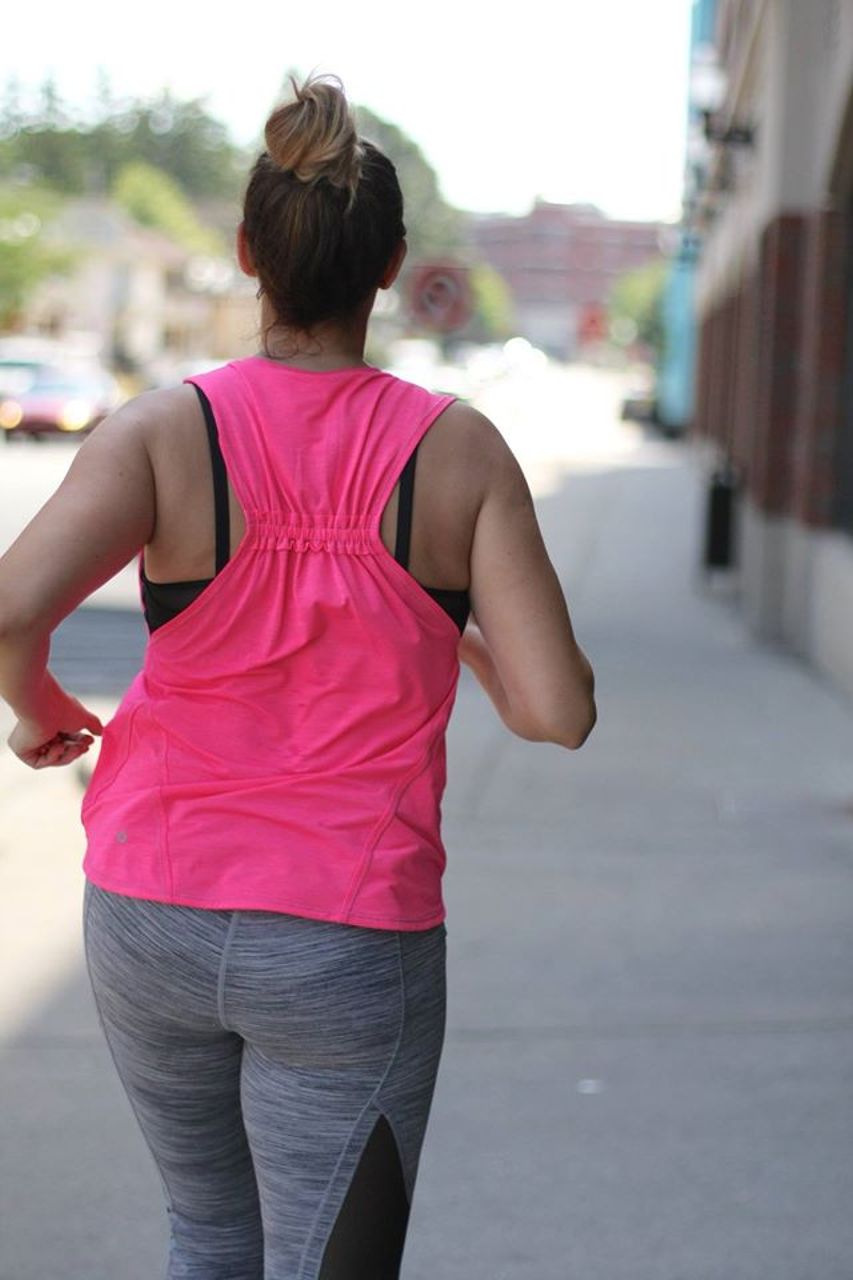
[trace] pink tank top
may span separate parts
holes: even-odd
[[[100,887],[137,897],[200,907],[272,910],[375,928],[417,930],[435,926],[446,918],[440,883],[447,860],[441,836],[441,801],[446,781],[445,733],[459,681],[459,631],[453,619],[389,552],[380,538],[381,515],[411,451],[454,397],[436,395],[372,367],[310,373],[251,356],[193,378],[211,401],[228,474],[246,519],[246,534],[227,564],[188,607],[149,635],[144,664],[107,726],[81,813],[88,840],[83,872]]]

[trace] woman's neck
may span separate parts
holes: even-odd
[[[267,307],[262,305],[262,332],[266,332],[267,338],[258,354],[293,368],[319,371],[365,366],[364,353],[369,311],[345,325],[331,323],[317,326],[311,333],[289,329],[276,324]]]

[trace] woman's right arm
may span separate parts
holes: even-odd
[[[470,559],[472,614],[477,626],[467,628],[460,641],[459,656],[474,671],[508,728],[523,739],[550,742],[575,750],[586,740],[596,721],[593,670],[575,638],[565,597],[541,535],[529,486],[514,455],[493,423],[469,407],[470,424],[477,432],[486,468],[485,490],[475,526]]]

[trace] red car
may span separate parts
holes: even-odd
[[[7,442],[17,437],[42,438],[47,435],[84,435],[92,429],[120,403],[123,398],[118,383],[107,371],[98,368],[81,370],[43,366],[34,371],[32,377],[12,391],[5,392],[0,386],[0,428]]]

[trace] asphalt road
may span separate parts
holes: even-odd
[[[696,575],[703,498],[701,458],[685,446],[651,440],[614,422],[612,384],[594,373],[528,389],[540,410],[528,441],[540,520],[598,682],[599,725],[579,753],[514,739],[503,729],[476,683],[464,671],[448,742],[449,780],[444,809],[449,991],[447,1036],[410,1225],[402,1280],[852,1280],[853,1274],[853,1166],[851,934],[853,895],[853,705],[801,663],[750,641],[724,584],[704,585]],[[72,769],[35,775],[5,757],[0,772],[5,821],[0,840],[0,892],[6,905],[0,1013],[5,1034],[1,1163],[2,1280],[149,1280],[163,1272],[166,1232],[159,1181],[100,1038],[83,967],[79,931],[82,837],[77,820],[82,779]],[[56,668],[106,712],[140,640],[138,617],[88,612],[66,624],[55,646]],[[524,442],[524,393],[491,405],[508,436]]]

